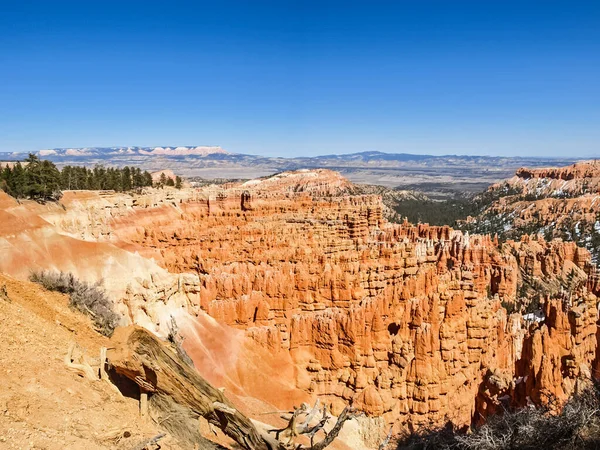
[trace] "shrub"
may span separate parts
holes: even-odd
[[[427,450],[431,449],[450,450],[527,450],[540,449],[557,450],[596,449],[600,448],[600,389],[596,383],[569,400],[559,414],[554,414],[547,408],[525,408],[489,417],[485,424],[472,430],[469,434],[457,432],[451,425],[441,428],[429,428],[409,435],[399,440],[397,450]]]
[[[73,274],[53,271],[35,271],[30,276],[30,280],[39,284],[48,290],[59,292],[69,295],[70,299],[70,306],[91,317],[95,326],[100,333],[107,336],[111,336],[119,321],[119,315],[114,312],[114,306],[112,302],[101,287],[101,282],[91,284],[78,280]]]
[[[519,308],[516,301],[510,301],[504,300],[501,302],[501,306],[506,310],[508,316],[509,315],[519,311]]]

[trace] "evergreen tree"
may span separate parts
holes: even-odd
[[[35,154],[30,154],[25,161],[28,165],[23,169],[20,164],[15,165],[15,170],[12,177],[13,181],[12,191],[16,197],[27,197],[38,201],[55,200],[59,199],[61,195],[60,190],[60,186],[61,182],[60,173],[54,164],[49,161],[42,161]]]
[[[175,186],[177,189],[181,189],[182,187],[182,180],[180,176],[176,176],[175,185]]]
[[[89,189],[87,170],[83,167],[76,167],[75,170],[75,184],[76,182],[74,189],[79,189],[84,190]]]
[[[73,174],[72,167],[70,166],[65,166],[61,171],[61,188],[67,190],[71,190],[72,188],[71,186]]]
[[[10,195],[11,195],[17,198],[25,198],[25,193],[26,185],[25,170],[19,161],[13,167],[11,176],[9,181],[9,187],[11,191]]]
[[[10,190],[9,183],[12,177],[12,171],[7,163],[6,167],[2,168],[0,165],[0,189],[10,195]]]
[[[143,174],[143,186],[152,186],[153,184],[153,180],[151,174],[147,171],[146,170]]]
[[[124,191],[128,191],[132,189],[132,184],[131,169],[127,166],[126,166],[122,169],[121,176],[121,189]]]
[[[106,170],[103,166],[99,165],[99,166],[94,167],[93,171],[94,177],[96,180],[97,189],[103,190],[107,189],[107,181]]]
[[[117,192],[122,191],[122,183],[121,176],[118,170],[113,168],[109,168],[107,171],[108,181],[108,188],[112,190],[119,191]]]
[[[167,178],[164,172],[162,173],[161,173],[158,184],[159,187],[162,188],[166,185],[167,181]]]
[[[143,176],[140,168],[135,168],[132,170],[133,176],[132,174],[133,182],[133,187],[135,188],[139,188],[143,186],[144,186],[144,178]]]
[[[25,161],[25,166],[18,162],[11,168],[8,164],[4,167],[0,166],[0,189],[17,198],[31,198],[39,201],[56,200],[61,196],[60,190],[105,190],[126,191],[152,185],[152,175],[146,171],[142,172],[140,168],[125,167],[121,169],[117,168],[106,168],[100,165],[90,169],[80,166],[65,166],[60,172],[52,162],[40,159],[31,153]],[[162,185],[176,185],[175,181],[169,179],[161,177]]]
[[[41,169],[42,193],[43,199],[54,200],[58,200],[62,195],[60,188],[60,172],[53,163],[47,160],[41,161]]]

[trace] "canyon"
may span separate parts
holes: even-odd
[[[336,172],[320,169],[288,172],[261,179],[193,189],[149,189],[139,194],[67,190],[59,204],[19,203],[0,192],[2,272],[24,279],[34,269],[63,270],[91,283],[102,280],[125,324],[136,323],[163,337],[174,317],[184,338],[184,347],[202,375],[214,385],[225,387],[233,400],[256,412],[321,399],[337,415],[349,403],[368,414],[364,427],[382,430],[389,423],[397,432],[430,424],[452,423],[458,427],[480,422],[504,405],[522,406],[566,399],[587,383],[598,366],[597,297],[600,285],[588,251],[574,243],[528,235],[501,243],[493,236],[464,233],[445,227],[386,222],[380,195],[355,195],[353,185]],[[539,294],[540,309],[528,311],[518,309],[525,286]]]

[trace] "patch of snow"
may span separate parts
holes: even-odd
[[[91,153],[85,149],[67,149],[65,152],[66,155],[73,156],[87,156],[91,155]]]
[[[523,315],[523,319],[526,321],[533,322],[542,322],[545,318],[544,314],[540,311],[536,311],[536,312]]]

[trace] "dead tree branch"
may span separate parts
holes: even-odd
[[[144,450],[148,448],[149,446],[157,444],[159,440],[166,436],[166,434],[165,433],[161,433],[137,445],[133,450]]]
[[[74,341],[70,346],[64,360],[67,369],[77,374],[90,380],[97,380],[98,376],[94,370],[86,360],[84,355],[80,355],[80,356],[76,358],[73,356],[75,348],[78,346]]]
[[[389,444],[392,434],[393,427],[391,426],[387,435],[383,441],[381,443],[378,448],[378,450],[385,450]]]

